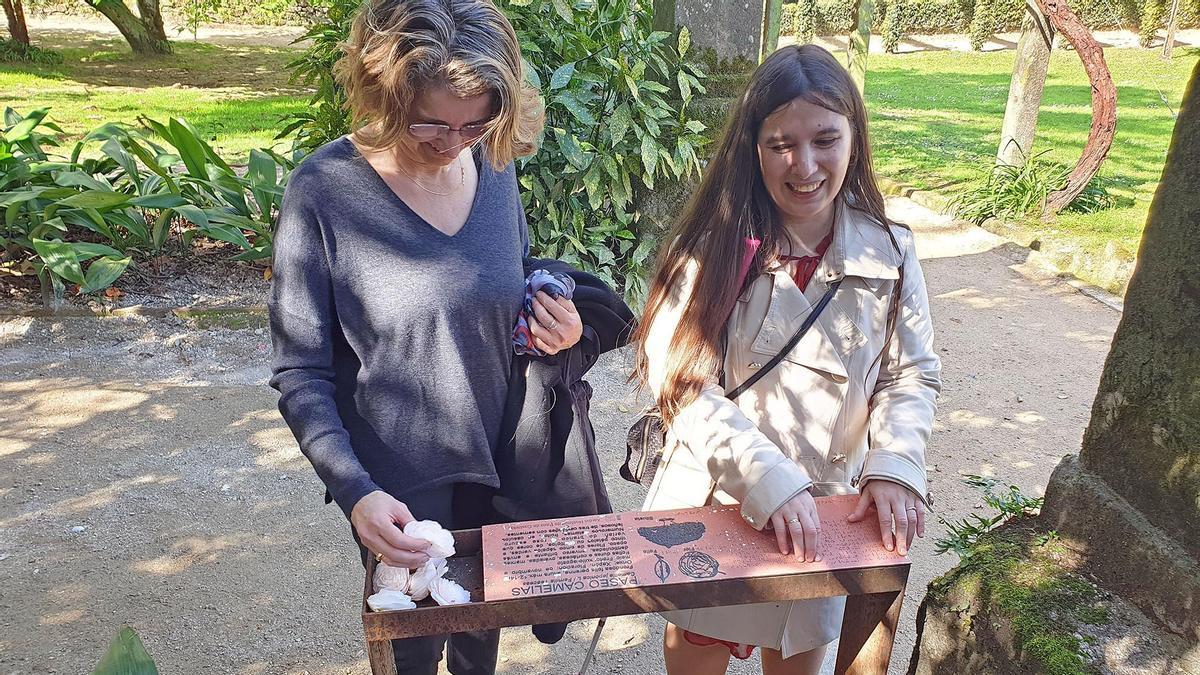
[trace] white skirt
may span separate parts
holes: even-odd
[[[777,603],[768,603],[662,612],[663,618],[684,630],[712,638],[778,650],[785,659],[830,643],[839,637],[846,597],[836,597]]]

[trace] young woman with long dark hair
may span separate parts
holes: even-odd
[[[934,349],[926,288],[909,230],[889,220],[872,170],[865,104],[847,72],[826,49],[805,45],[780,49],[758,67],[734,112],[697,191],[661,253],[637,340],[636,373],[655,395],[669,427],[669,441],[644,508],[654,510],[722,503],[740,503],[743,519],[757,529],[771,529],[781,552],[814,561],[821,553],[820,521],[813,496],[860,493],[855,522],[875,511],[883,547],[906,554],[914,536],[923,536],[926,501],[925,452],[940,387],[940,365]],[[671,612],[665,643],[666,670],[673,675],[725,673],[731,655],[745,658],[759,646],[766,675],[817,673],[827,644],[839,634],[844,598]],[[794,349],[745,393],[732,401],[723,394],[751,377],[778,353],[832,287],[831,299]]]

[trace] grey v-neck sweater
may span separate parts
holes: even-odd
[[[345,137],[323,146],[296,169],[285,192],[274,245],[273,278],[269,307],[274,350],[272,386],[280,392],[279,410],[331,495],[347,515],[362,496],[380,488],[399,498],[421,489],[457,482],[499,485],[492,457],[497,444],[512,352],[511,336],[524,293],[522,257],[527,248],[526,224],[512,164],[497,174],[486,161],[477,163],[480,179],[468,222],[452,237],[441,233],[411,210],[388,186]]]

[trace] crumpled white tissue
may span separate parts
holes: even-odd
[[[443,577],[447,570],[446,559],[434,558],[428,561],[420,568],[410,576],[407,592],[414,600],[419,601],[429,597],[433,582]]]
[[[444,577],[435,579],[430,588],[430,594],[438,605],[442,606],[464,604],[470,602],[470,594],[457,583]]]
[[[414,538],[429,541],[431,545],[425,552],[432,558],[447,558],[453,556],[455,552],[453,534],[435,521],[429,520],[414,521],[409,522],[403,529],[405,535]]]
[[[379,561],[376,565],[373,582],[373,587],[376,592],[387,589],[403,592],[407,591],[411,574],[410,569],[403,567],[395,567]]]
[[[400,591],[386,588],[368,597],[367,602],[368,606],[374,611],[386,611],[415,609],[416,605],[410,596]]]

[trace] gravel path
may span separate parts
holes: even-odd
[[[263,327],[202,328],[175,320],[0,318],[0,546],[0,674],[89,672],[122,622],[134,626],[165,673],[296,674],[368,674],[356,609],[361,577],[346,523],[336,508],[322,506],[322,488],[275,411],[275,393],[265,385],[270,340]],[[966,472],[1001,476],[1039,495],[1060,456],[1077,450],[1118,313],[1023,264],[1024,252],[976,228],[963,229],[906,199],[891,199],[890,209],[917,230],[945,369],[945,389],[928,459],[941,516],[960,519],[981,505],[978,494],[959,480]],[[604,359],[589,378],[595,387],[594,418],[618,509],[637,508],[642,494],[615,476],[625,432],[638,406],[624,380],[627,352]],[[661,673],[661,621],[651,616],[610,620],[592,673]],[[575,673],[591,634],[592,622],[572,625],[567,641],[554,648],[538,644],[524,628],[504,631],[501,673]],[[892,669],[902,673],[912,648],[913,616],[929,580],[953,564],[951,557],[931,555],[932,543],[945,529],[935,523],[913,556],[913,573]],[[755,673],[754,661],[737,664],[732,673]]]

